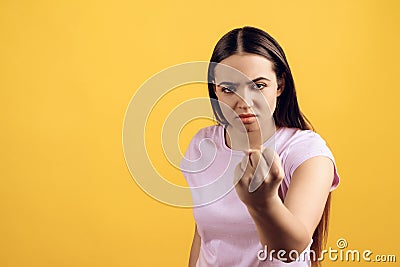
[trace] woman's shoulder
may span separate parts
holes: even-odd
[[[277,130],[275,141],[276,143],[276,151],[281,155],[296,153],[295,154],[299,153],[303,154],[311,151],[315,151],[326,150],[328,147],[326,142],[319,134],[312,130],[304,130],[297,128],[282,127]]]
[[[215,149],[219,149],[222,147],[221,142],[223,134],[223,127],[219,125],[212,125],[210,126],[204,127],[198,130],[191,140],[186,150],[185,154],[185,158],[190,160],[197,159],[201,157],[202,153],[207,153],[211,155],[215,154]]]
[[[199,150],[201,145],[206,146],[208,144],[213,147],[216,145],[217,147],[218,148],[222,146],[221,144],[223,137],[223,127],[220,125],[213,125],[205,127],[199,129],[194,135],[189,143],[188,149],[191,150]]]
[[[324,139],[319,134],[312,130],[303,130],[298,128],[282,127],[278,129],[277,134],[277,138],[280,139],[286,143],[293,143],[291,144],[306,142],[323,142],[325,143]]]
[[[281,130],[281,138],[278,146],[279,152],[283,162],[283,166],[286,177],[287,183],[289,183],[292,176],[297,167],[301,165],[307,159],[317,156],[325,156],[331,159],[334,165],[334,180],[332,184],[331,191],[337,187],[340,179],[336,169],[335,159],[331,150],[325,140],[317,132],[310,130],[303,130],[296,128],[286,128]]]
[[[206,138],[215,139],[213,138],[219,137],[219,136],[223,130],[223,127],[220,125],[212,125],[210,126],[204,127],[198,130],[196,134],[193,137],[194,140],[202,140]]]

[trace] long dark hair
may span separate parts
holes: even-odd
[[[311,123],[300,110],[297,99],[294,81],[290,68],[283,50],[276,40],[263,30],[254,27],[246,26],[245,27],[234,29],[225,34],[217,43],[212,54],[208,71],[208,91],[213,111],[217,121],[225,127],[229,124],[223,115],[217,100],[218,100],[214,90],[214,69],[217,63],[234,54],[241,53],[241,52],[261,55],[271,61],[279,84],[285,84],[281,95],[277,98],[276,107],[273,116],[275,125],[279,127],[284,127],[297,128],[303,130],[315,130]],[[317,259],[326,243],[329,217],[331,193],[329,193],[322,217],[318,225],[313,234],[313,242],[311,248],[315,253]],[[311,257],[313,261],[313,266],[319,266],[319,262]]]

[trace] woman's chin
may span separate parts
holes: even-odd
[[[230,126],[234,129],[240,132],[246,133],[247,132],[260,131],[260,126],[257,122],[257,121],[250,123],[244,123],[238,120],[233,120],[235,121],[230,122]]]
[[[246,131],[249,132],[260,131],[260,128],[257,126],[246,126]]]
[[[244,124],[238,127],[238,130],[242,132],[248,132],[259,131],[260,129],[258,124],[257,123],[254,123],[250,124]]]

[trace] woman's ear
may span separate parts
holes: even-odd
[[[283,73],[281,77],[278,80],[277,96],[280,96],[282,93],[285,87],[285,73]]]

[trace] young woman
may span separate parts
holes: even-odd
[[[313,130],[299,109],[293,77],[284,53],[279,44],[268,34],[260,29],[248,26],[230,31],[219,40],[211,56],[208,74],[208,86],[211,103],[218,124],[200,129],[191,141],[184,157],[197,166],[206,155],[214,155],[210,163],[200,170],[192,172],[187,171],[188,165],[182,171],[191,188],[209,185],[222,177],[232,181],[232,189],[217,197],[213,190],[208,191],[215,198],[207,198],[204,192],[196,195],[192,192],[194,203],[195,232],[188,266],[307,266],[318,266],[318,257],[326,240],[331,193],[339,184],[334,157],[322,137]]]

